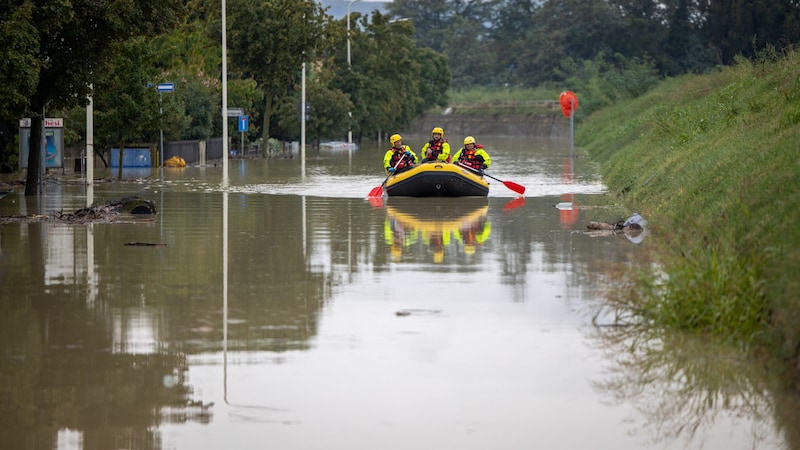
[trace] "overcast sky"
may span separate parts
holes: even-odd
[[[373,10],[377,9],[383,13],[387,13],[385,5],[388,1],[359,0],[353,3],[350,9],[351,12],[358,12],[363,15],[370,14]],[[320,3],[325,7],[329,7],[328,12],[329,15],[337,19],[344,18],[346,14],[349,0],[321,0]]]

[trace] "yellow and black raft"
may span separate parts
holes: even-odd
[[[392,197],[487,197],[489,190],[489,183],[481,176],[473,171],[458,165],[439,162],[419,164],[389,177],[385,182],[384,189],[387,195]]]

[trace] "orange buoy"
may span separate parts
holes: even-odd
[[[571,116],[578,107],[578,98],[573,92],[569,91],[565,91],[560,94],[560,102],[562,113],[565,117],[570,118]]]

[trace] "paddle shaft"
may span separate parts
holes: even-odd
[[[508,188],[520,194],[523,194],[525,190],[525,187],[516,183],[511,182],[502,180],[487,174],[485,172],[477,170],[469,166],[463,164],[459,162],[458,165],[471,171],[482,176],[485,176],[502,183]]]
[[[504,184],[504,181],[494,177],[490,175],[466,165],[463,164],[459,162],[458,165],[471,171],[482,176],[485,176],[500,182]]]
[[[396,170],[399,165],[405,158],[406,156],[404,151],[396,163],[392,168]],[[388,180],[388,178],[395,174],[393,173],[395,172],[390,172],[384,180],[381,186],[384,186],[385,184]]]
[[[392,176],[395,172],[390,172],[381,184],[381,185],[374,188],[370,191],[370,195],[368,196],[378,196],[378,190],[379,188],[382,196],[382,188],[388,180],[388,178]],[[401,156],[393,167],[396,171],[396,169],[403,160],[405,157],[405,152],[403,152]]]

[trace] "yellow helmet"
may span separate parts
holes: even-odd
[[[475,253],[476,248],[474,244],[466,244],[464,247],[465,252],[466,254],[471,255]]]
[[[440,134],[443,138],[444,136],[444,132],[442,128],[440,127],[436,127],[432,129],[432,134]]]
[[[402,136],[398,134],[395,134],[390,137],[390,141],[393,146],[397,143],[397,142],[402,140]]]
[[[472,136],[468,136],[464,138],[464,145],[471,144],[475,144],[475,138]]]

